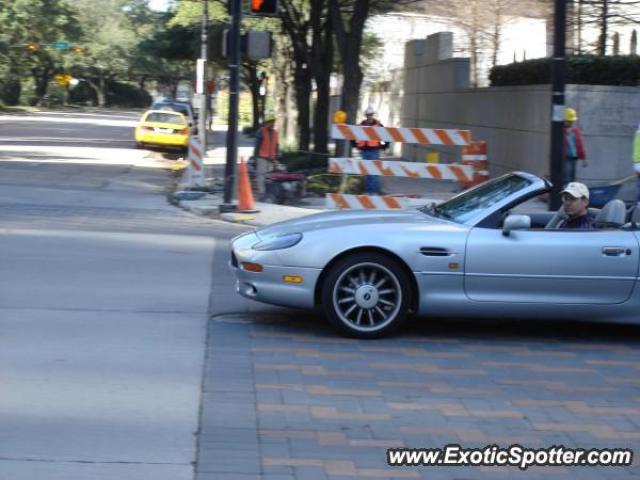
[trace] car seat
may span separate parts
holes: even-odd
[[[640,227],[640,205],[636,205],[638,206],[633,207],[629,218],[629,222],[627,222],[624,226],[625,229],[636,229]]]
[[[597,216],[595,220],[596,228],[620,228],[625,224],[626,214],[626,206],[622,200],[615,199],[606,203],[602,210]]]

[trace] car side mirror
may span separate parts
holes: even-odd
[[[516,230],[520,230],[529,229],[531,226],[531,218],[527,215],[510,215],[505,219],[502,232],[505,237],[510,235],[511,231]]]

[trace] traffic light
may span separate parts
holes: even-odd
[[[248,12],[250,15],[263,16],[278,16],[278,0],[248,0],[249,6]]]
[[[71,49],[73,53],[79,54],[83,54],[85,53],[85,49],[82,47],[76,46],[72,46]]]
[[[38,50],[39,49],[39,45],[37,43],[31,42],[32,43],[25,44],[24,47],[27,51],[32,52],[34,52]]]

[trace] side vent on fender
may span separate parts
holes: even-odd
[[[448,249],[440,247],[421,247],[419,252],[423,255],[428,256],[437,256],[442,257],[447,256],[451,256],[452,254]]]

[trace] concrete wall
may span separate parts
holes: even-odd
[[[452,57],[453,36],[449,31],[428,36],[426,40],[415,40],[407,43],[405,56],[404,93],[402,104],[401,125],[407,127],[461,128],[471,130],[474,137],[487,141],[492,176],[519,169],[545,176],[549,176],[551,99],[550,85],[542,85],[469,89],[469,59]],[[589,166],[577,169],[577,178],[592,184],[607,183],[632,174],[631,152],[633,136],[640,120],[640,88],[578,85],[568,85],[565,104],[578,110],[579,119],[578,123],[584,133]],[[428,148],[404,145],[402,149],[403,157],[413,160],[423,160],[427,150],[440,150],[443,161],[457,161],[460,152],[453,148]]]

